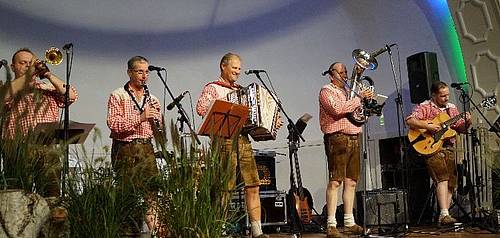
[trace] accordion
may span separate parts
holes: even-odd
[[[263,87],[255,83],[253,83],[248,86],[227,94],[227,100],[232,103],[240,104],[249,107],[249,114],[247,123],[243,126],[243,132],[249,134],[255,141],[276,140],[277,129],[276,127],[279,113],[279,108],[277,104],[273,99],[271,94]]]

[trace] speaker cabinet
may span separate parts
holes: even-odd
[[[286,192],[282,191],[260,191],[261,211],[261,221],[262,226],[277,226],[286,225],[288,221],[287,205]],[[230,211],[237,212],[241,211],[245,211],[246,207],[244,199],[241,200],[241,208],[239,198],[237,193],[235,193],[230,204]],[[246,218],[243,220],[246,227],[250,227],[250,222],[247,213],[243,213]]]
[[[255,151],[254,154],[256,161],[257,168],[261,185],[260,187],[260,191],[274,191],[277,189],[276,184],[275,158],[276,153],[273,151]]]
[[[366,191],[366,226],[389,225],[403,224],[407,222],[408,218],[407,199],[407,195],[405,191],[401,190],[374,190],[374,191]],[[363,191],[357,193],[357,204],[358,218],[357,220],[361,222],[363,219],[363,201],[365,198]]]
[[[379,140],[379,146],[381,170],[382,188],[391,190],[395,189],[403,189],[407,192],[410,223],[416,223],[423,210],[422,221],[426,222],[432,220],[432,211],[429,206],[425,206],[426,197],[430,192],[430,177],[427,171],[427,167],[424,158],[420,157],[416,151],[411,147],[406,136],[400,139],[399,137],[389,138]],[[403,140],[409,148],[407,149],[401,149]],[[401,151],[407,154],[402,158]],[[403,184],[405,180],[407,183]]]
[[[411,102],[417,104],[429,99],[431,95],[430,88],[433,82],[439,81],[439,73],[437,61],[437,57],[436,53],[432,52],[422,52],[409,56],[407,59],[407,67],[409,83]]]

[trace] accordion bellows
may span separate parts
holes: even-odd
[[[255,83],[253,83],[248,86],[227,94],[227,100],[232,103],[242,104],[249,107],[249,113],[248,120],[243,129],[243,132],[247,133],[252,137],[254,141],[258,141],[275,140],[277,133],[277,127],[276,127],[279,114],[279,108],[277,104],[273,99],[271,93],[262,86]]]

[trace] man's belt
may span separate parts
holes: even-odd
[[[329,133],[324,135],[324,138],[333,137],[345,136],[346,137],[350,139],[355,140],[359,138],[359,134],[345,134],[341,132],[332,132],[334,133]]]
[[[152,142],[151,138],[137,138],[133,139],[133,140],[129,142],[127,141],[123,141],[115,140],[116,142],[124,144],[151,144]]]

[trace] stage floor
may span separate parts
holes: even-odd
[[[486,230],[484,230],[474,227],[468,227],[462,228],[457,231],[450,230],[451,228],[423,227],[413,227],[406,233],[379,235],[374,231],[371,237],[428,237],[451,238],[473,237],[478,238],[486,237],[487,238],[500,237],[500,234],[494,234]],[[322,237],[326,237],[326,234],[322,233],[318,233],[310,234],[304,233],[300,236],[306,238]],[[274,234],[269,234],[271,238],[291,237],[291,234],[281,233]],[[346,237],[357,237],[355,236],[343,236]]]
[[[375,231],[371,235],[371,237],[428,237],[451,238],[463,238],[468,237],[481,238],[485,237],[486,238],[500,237],[500,234],[494,234],[486,230],[484,230],[474,227],[470,227],[460,228],[456,231],[450,230],[451,228],[440,228],[434,227],[427,226],[423,227],[414,227],[410,228],[408,232],[404,233],[394,234],[378,235]],[[326,237],[326,233],[302,233],[300,237],[307,238]],[[278,238],[291,237],[291,234],[282,232],[283,233],[273,233],[269,234],[270,238]],[[147,238],[151,237],[149,233],[141,235],[141,238]],[[250,238],[250,236],[231,236],[234,237],[246,237]],[[344,237],[358,237],[356,236],[343,236]]]

